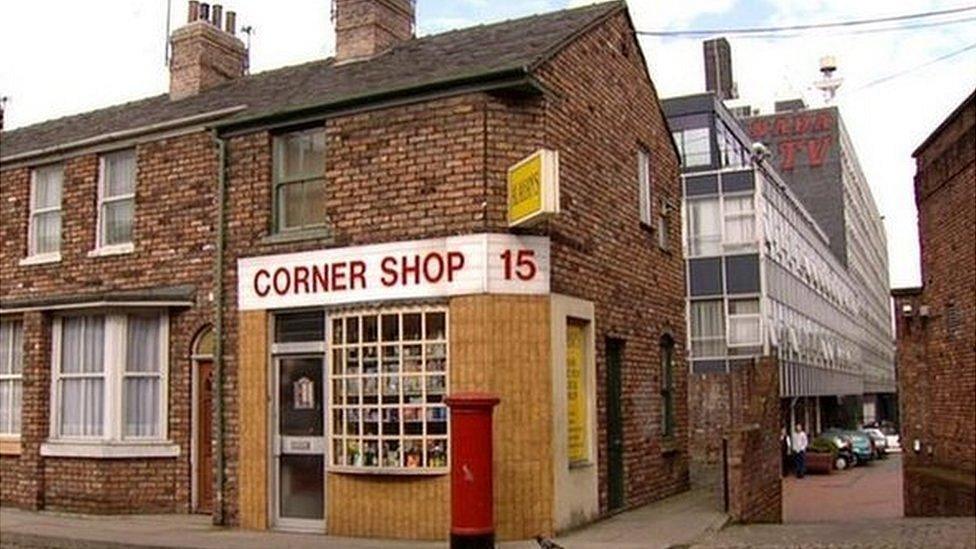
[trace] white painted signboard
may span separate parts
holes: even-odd
[[[247,258],[238,260],[238,305],[240,310],[274,309],[414,298],[425,298],[484,293],[507,294],[547,294],[550,290],[550,244],[548,238],[502,234],[469,235]]]

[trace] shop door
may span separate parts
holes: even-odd
[[[212,437],[213,427],[212,416],[213,394],[213,364],[211,360],[199,360],[197,364],[197,400],[195,404],[197,408],[196,443],[197,458],[196,471],[197,502],[195,511],[199,513],[210,513],[212,509],[214,481]]]
[[[275,360],[277,384],[275,409],[277,413],[274,441],[275,508],[274,525],[280,529],[322,531],[324,527],[324,478],[325,466],[323,360],[321,356],[308,357],[282,357]]]
[[[610,510],[620,509],[624,504],[623,447],[623,431],[621,407],[621,367],[624,342],[619,339],[607,338],[606,345],[607,381],[606,386],[607,409],[606,416],[607,425],[608,489],[608,506]]]

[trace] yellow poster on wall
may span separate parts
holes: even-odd
[[[509,226],[531,225],[545,219],[559,211],[559,177],[558,154],[555,150],[540,149],[509,168],[507,178],[507,213]]]
[[[587,435],[588,423],[587,396],[585,374],[585,350],[586,328],[585,324],[574,322],[568,322],[566,329],[566,354],[568,433],[568,456],[570,463],[588,461],[589,457]]]

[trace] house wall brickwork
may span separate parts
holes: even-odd
[[[916,152],[915,194],[918,211],[923,287],[918,291],[895,291],[898,341],[898,367],[900,392],[902,443],[906,450],[904,464],[905,515],[976,515],[976,436],[973,431],[976,409],[976,249],[973,245],[976,223],[976,96],[970,96]],[[915,440],[920,443],[920,452],[912,451]],[[921,306],[929,308],[926,316],[921,315]],[[911,306],[910,313],[902,312],[905,305]]]
[[[201,132],[136,144],[137,160],[136,207],[133,232],[134,251],[123,255],[91,256],[96,237],[99,155],[83,153],[64,160],[61,261],[42,265],[19,265],[26,255],[31,165],[4,167],[0,174],[3,199],[0,208],[0,296],[5,300],[95,296],[113,292],[188,285],[194,289],[194,306],[170,310],[168,436],[180,449],[178,458],[150,459],[43,458],[39,446],[49,438],[52,312],[24,312],[25,345],[21,450],[19,457],[3,456],[2,502],[30,508],[45,508],[92,513],[186,511],[190,508],[191,348],[194,335],[211,320],[210,287],[213,240],[213,200],[216,156],[210,134]]]

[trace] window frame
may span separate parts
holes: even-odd
[[[136,194],[138,182],[138,157],[136,148],[132,147],[108,152],[99,155],[99,163],[96,236],[94,254],[99,255],[109,255],[119,253],[127,253],[133,251],[135,239],[136,211]],[[134,169],[131,193],[113,196],[106,198],[106,158],[123,154],[132,154]],[[104,211],[107,204],[122,202],[130,199],[132,203],[132,217],[130,229],[130,237],[128,241],[111,244],[105,242],[105,231],[104,227],[105,217]]]
[[[720,211],[721,217],[721,247],[724,253],[740,253],[757,249],[759,242],[758,233],[759,235],[757,216],[757,199],[754,191],[732,193],[722,193]],[[731,232],[728,228],[729,223],[741,221],[747,219],[751,219],[751,230],[752,236],[750,240],[733,240],[728,236]],[[732,212],[728,212],[727,202],[746,199],[751,199],[751,209]]]
[[[64,166],[61,162],[32,168],[31,172],[27,250],[27,259],[35,261],[42,261],[46,260],[55,261],[60,260],[63,228],[64,172]],[[60,197],[57,207],[49,207],[38,209],[36,193],[37,181],[37,175],[40,170],[58,169],[61,174],[61,188],[59,193]],[[59,218],[58,245],[56,251],[46,252],[38,252],[35,240],[36,226],[35,220],[38,216],[57,212]]]
[[[19,384],[21,397],[19,401],[19,407],[15,406],[12,397],[8,402],[0,404],[9,408],[8,415],[10,422],[11,430],[5,431],[0,423],[0,438],[9,439],[19,439],[23,429],[22,413],[23,407],[23,387],[24,353],[24,324],[22,319],[15,318],[0,320],[0,332],[5,326],[9,327],[10,339],[6,342],[0,341],[0,344],[7,343],[7,374],[0,368],[0,385],[10,383],[12,396]],[[14,349],[17,338],[13,336],[19,329],[20,350],[19,356],[20,362],[18,371],[14,371],[15,359]],[[18,425],[15,431],[13,426]]]
[[[659,348],[661,367],[661,386],[660,391],[662,416],[661,420],[662,438],[674,438],[676,429],[674,377],[675,371],[674,365],[675,349],[675,341],[668,333],[660,338]]]
[[[748,295],[738,296],[726,298],[727,305],[726,334],[726,344],[728,348],[733,348],[754,347],[763,344],[762,319],[762,306],[761,299],[758,295],[752,296]],[[733,324],[739,322],[747,322],[755,322],[757,338],[753,341],[733,342]],[[732,302],[738,301],[752,301],[756,303],[756,313],[746,313],[732,314]]]
[[[326,168],[325,155],[326,151],[325,136],[325,128],[317,124],[316,126],[293,130],[272,135],[272,190],[272,197],[271,234],[293,234],[302,232],[323,230],[328,228],[328,219],[323,219],[320,223],[304,224],[293,227],[282,227],[280,189],[290,185],[302,185],[304,194],[304,186],[310,182],[321,182],[324,194],[326,187]],[[286,178],[281,176],[282,151],[287,138],[298,135],[309,135],[321,132],[323,139],[323,158],[321,174],[315,174],[303,173],[299,175]]]
[[[354,309],[326,315],[326,346],[328,374],[328,401],[326,454],[327,471],[362,474],[405,475],[440,475],[450,472],[450,449],[451,445],[450,412],[444,400],[450,392],[450,313],[448,305],[424,305],[420,306],[386,307]],[[365,345],[375,345],[377,349],[377,403],[365,403],[361,396],[359,404],[349,404],[346,398],[347,374],[343,363],[342,374],[337,375],[334,358],[337,351],[345,355],[344,351],[352,347],[362,350]],[[388,342],[383,339],[383,315],[396,314],[398,319],[398,339],[392,345],[398,347],[398,380],[399,402],[395,404],[383,404],[381,383],[384,377],[393,377],[383,371],[383,346]],[[408,467],[403,463],[405,442],[418,439],[425,457],[430,440],[441,440],[445,442],[443,465],[431,467],[425,463],[423,467]],[[421,370],[409,376],[421,379],[421,403],[406,403],[404,365],[406,356],[402,348],[407,345],[420,345]],[[427,412],[432,403],[427,401],[428,379],[441,376],[444,381],[442,400],[433,407],[444,409],[444,434],[427,434],[429,420]],[[351,439],[358,440],[361,450],[364,440],[376,438],[378,451],[376,466],[346,464],[346,450]],[[359,427],[358,434],[335,433],[337,410],[348,410],[352,408],[358,409]],[[335,344],[334,321],[342,321],[344,338],[347,318],[358,318],[359,339],[354,343]],[[432,345],[444,345],[444,369],[431,374],[427,369],[427,348]],[[406,435],[404,409],[420,407],[422,418],[421,435]],[[417,340],[404,340],[404,314],[419,314],[421,318],[421,338]],[[444,338],[427,339],[426,321],[429,313],[442,313],[444,320]],[[395,467],[383,465],[381,448],[386,440],[398,441],[400,465]],[[399,420],[399,435],[383,435],[382,409],[396,409]],[[377,316],[377,341],[366,344],[362,341],[362,317]],[[372,408],[380,410],[376,435],[364,435],[364,412]],[[367,378],[362,369],[362,353],[360,353],[360,372],[357,376],[361,383]],[[342,388],[341,402],[337,401],[334,388],[338,382]],[[343,456],[334,452],[337,439],[342,442]],[[359,394],[366,395],[364,386]]]
[[[727,315],[724,297],[713,297],[711,298],[689,300],[688,322],[689,354],[695,359],[713,359],[726,358],[728,354],[728,328]],[[692,310],[694,305],[699,303],[707,303],[718,304],[722,326],[718,335],[696,336],[694,328],[695,324]],[[697,354],[696,350],[701,342],[710,343],[716,341],[721,342],[727,351],[723,354]]]
[[[94,311],[82,313],[59,315],[54,318],[52,325],[51,390],[49,442],[91,444],[168,443],[169,356],[169,311],[154,309],[159,321],[159,353],[160,377],[158,434],[154,436],[125,436],[124,382],[126,378],[127,360],[128,316],[145,314],[149,311],[134,310],[116,311]],[[62,411],[63,395],[60,379],[101,377],[104,381],[102,420],[102,434],[93,436],[75,435],[62,435]],[[100,377],[88,372],[70,373],[66,375],[61,372],[64,318],[81,316],[92,317],[104,316],[102,369]]]
[[[641,224],[648,227],[652,227],[654,223],[653,210],[653,195],[651,171],[651,155],[647,148],[642,145],[638,147],[637,160],[638,164],[639,218]]]

